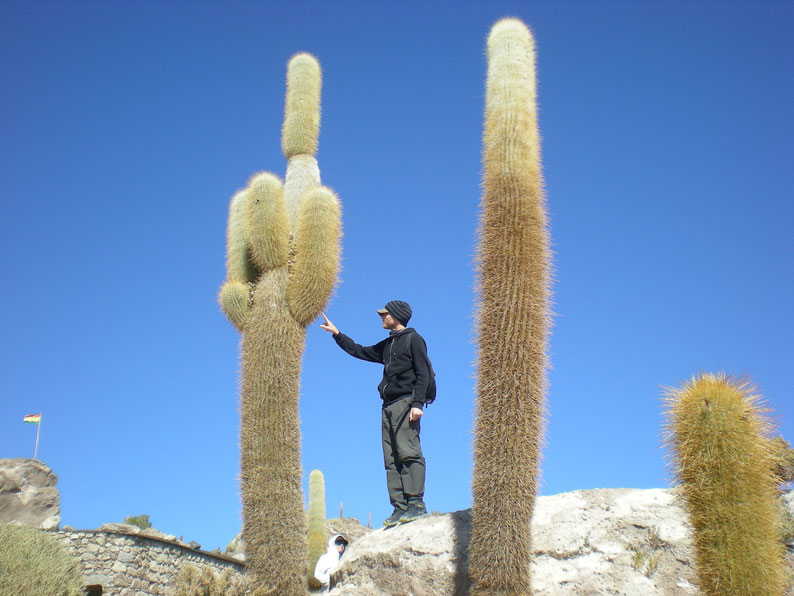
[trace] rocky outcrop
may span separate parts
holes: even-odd
[[[49,530],[56,529],[60,522],[59,492],[56,487],[57,477],[51,470],[39,460],[26,458],[0,459],[0,522],[17,523],[41,529]]]
[[[355,542],[372,531],[372,530],[364,526],[355,518],[335,518],[327,520],[327,527],[328,535],[341,534],[351,543]]]
[[[534,556],[531,565],[534,593],[540,595],[676,595],[697,594],[690,530],[671,489],[592,489],[538,498],[532,524]],[[467,552],[471,529],[470,511],[466,510],[442,515],[433,515],[409,524],[374,531],[350,545],[333,577],[335,586],[331,594],[358,594],[368,596],[468,595]],[[788,503],[794,505],[789,494]]]

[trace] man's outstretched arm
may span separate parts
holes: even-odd
[[[363,346],[355,342],[347,336],[341,333],[337,327],[328,319],[324,313],[321,314],[325,322],[319,326],[323,329],[331,333],[334,339],[339,346],[350,355],[363,360],[373,362],[383,363],[383,351],[386,341],[386,339],[372,346]]]

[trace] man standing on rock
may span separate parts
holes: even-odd
[[[384,364],[383,377],[378,388],[382,402],[382,442],[389,498],[395,511],[383,522],[388,527],[418,519],[427,513],[423,499],[426,467],[420,444],[420,423],[424,405],[435,397],[435,382],[424,339],[412,328],[406,327],[413,313],[407,301],[392,300],[376,312],[381,316],[383,328],[390,331],[387,338],[371,346],[361,346],[344,334],[323,314],[325,322],[321,328],[333,334],[336,343],[349,354],[359,359]]]

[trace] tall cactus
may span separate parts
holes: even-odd
[[[668,391],[665,399],[667,408],[666,441],[673,457],[674,468],[681,487],[685,508],[694,531],[696,569],[701,590],[707,596],[754,595],[782,595],[785,588],[782,544],[778,542],[777,530],[775,457],[772,444],[767,438],[771,427],[757,395],[746,381],[735,380],[721,373],[702,375],[684,383],[680,389]]]
[[[320,470],[313,470],[310,475],[309,484],[308,527],[308,569],[309,587],[317,589],[323,588],[321,584],[314,578],[314,570],[320,556],[325,552],[328,539],[327,532],[324,477]]]
[[[321,312],[337,278],[341,229],[339,200],[330,189],[320,186],[320,175],[315,155],[319,130],[321,72],[316,58],[303,52],[293,57],[288,64],[284,123],[282,131],[282,150],[288,161],[285,183],[271,173],[254,174],[245,189],[235,194],[230,203],[227,244],[227,279],[219,295],[222,309],[242,334],[241,432],[241,487],[243,507],[243,538],[246,543],[249,569],[258,585],[258,593],[285,596],[305,593],[307,560],[306,521],[301,486],[300,435],[298,409],[300,368],[305,341],[305,327]]]
[[[539,135],[537,125],[534,44],[531,33],[520,20],[503,18],[492,27],[487,44],[488,60],[484,144],[484,189],[481,204],[478,259],[479,274],[477,414],[475,424],[473,490],[473,523],[469,567],[474,594],[531,594],[529,568],[531,548],[530,526],[537,488],[545,408],[547,343],[550,327],[550,251],[541,169]]]

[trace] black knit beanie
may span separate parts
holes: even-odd
[[[381,310],[385,310],[401,323],[406,326],[412,315],[412,310],[410,306],[407,302],[400,300],[394,300],[387,302],[384,308],[377,311],[381,314]]]

